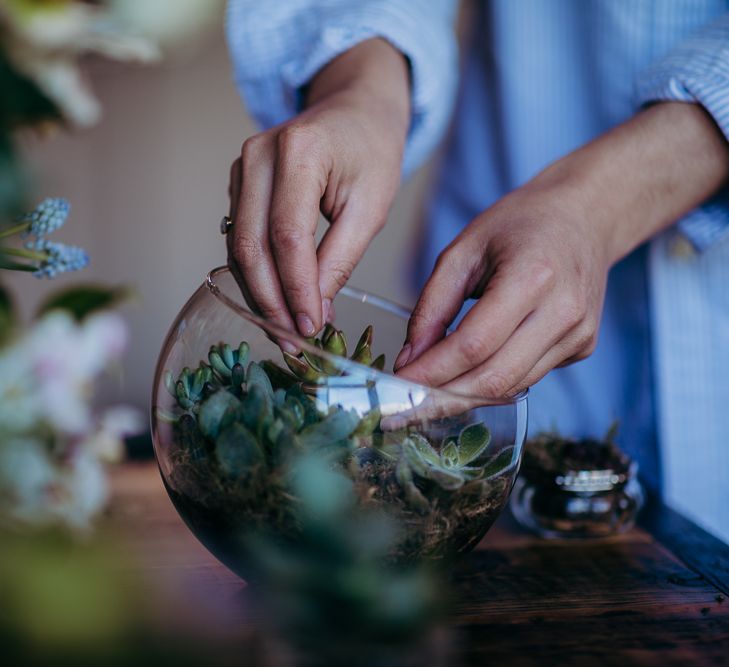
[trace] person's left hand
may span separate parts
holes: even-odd
[[[554,367],[587,357],[595,347],[609,264],[606,244],[590,221],[590,213],[574,194],[558,185],[531,186],[517,190],[474,219],[441,255],[412,315],[405,347],[395,364],[400,376],[431,386],[441,386],[457,393],[492,398],[515,395],[538,380]],[[468,297],[479,299],[453,333],[444,338],[447,329]]]

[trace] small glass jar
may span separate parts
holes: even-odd
[[[561,442],[564,448],[581,447],[586,451],[593,446],[595,467],[589,466],[590,456],[581,455],[583,465],[575,466],[575,457],[557,456],[547,465],[544,458],[525,456],[524,466],[511,496],[511,511],[520,524],[546,538],[599,538],[621,533],[631,528],[643,503],[643,493],[638,477],[638,465],[611,443],[592,441],[552,441],[557,443]],[[604,465],[610,457],[605,455],[607,450],[613,455],[609,466]]]

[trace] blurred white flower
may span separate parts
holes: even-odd
[[[123,27],[105,7],[76,1],[41,2],[30,0],[5,0],[0,6],[0,27],[3,33],[4,49],[15,68],[34,82],[43,93],[53,102],[68,121],[81,126],[93,124],[100,117],[100,106],[77,66],[78,57],[86,53],[97,53],[114,59],[149,62],[159,57],[159,51],[153,43],[136,35],[125,32]]]
[[[109,490],[103,466],[96,456],[85,448],[79,448],[76,456],[72,458],[68,464],[60,469],[57,481],[58,498],[50,506],[52,518],[78,530],[87,530],[93,517],[103,509],[108,501],[109,495]]]
[[[127,336],[124,320],[115,313],[103,312],[78,323],[66,311],[53,311],[42,318],[23,336],[0,350],[0,518],[21,524],[39,526],[58,523],[80,530],[87,528],[90,521],[106,504],[108,493],[102,462],[120,461],[123,453],[123,437],[140,432],[144,425],[138,412],[126,407],[113,407],[95,418],[90,403],[94,383],[109,365],[118,361],[126,346]]]
[[[88,318],[78,325],[68,313],[61,311],[54,311],[42,318],[17,347],[5,353],[26,359],[34,396],[38,404],[36,412],[45,418],[53,428],[67,434],[81,434],[87,432],[92,424],[89,402],[93,380],[108,366],[119,359],[126,345],[127,335],[123,319],[115,313],[102,313]]]
[[[180,45],[186,43],[197,34],[213,26],[217,22],[222,23],[223,0],[108,0],[112,14],[135,34],[140,34],[165,47]]]
[[[123,440],[126,436],[138,434],[143,430],[145,423],[139,411],[124,405],[109,409],[103,413],[96,429],[88,435],[82,444],[85,449],[94,453],[100,460],[111,463],[119,462],[123,455]]]
[[[48,523],[50,519],[48,513],[56,474],[43,445],[33,438],[12,438],[0,442],[0,512],[5,518],[17,523],[37,525]]]

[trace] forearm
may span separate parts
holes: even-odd
[[[589,231],[598,235],[610,263],[615,262],[643,242],[675,222],[680,217],[715,193],[729,179],[729,144],[712,119],[700,105],[677,102],[666,102],[654,105],[601,137],[552,165],[533,180],[531,187],[550,187],[556,184],[570,197],[574,197],[584,208]]]
[[[312,79],[305,96],[305,107],[311,107],[335,96],[345,98],[349,102],[374,113],[386,114],[395,135],[401,136],[404,144],[410,120],[410,85],[408,64],[402,53],[384,39],[374,38],[358,44],[329,63]]]

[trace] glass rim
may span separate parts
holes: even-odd
[[[517,404],[525,401],[529,393],[529,388],[525,389],[514,396],[490,399],[428,386],[399,377],[390,372],[366,366],[348,358],[332,354],[311,344],[298,332],[289,330],[253,312],[250,308],[227,295],[216,282],[216,278],[222,274],[228,274],[235,280],[229,266],[224,265],[215,268],[208,272],[204,283],[209,292],[222,303],[238,315],[274,336],[288,340],[307,353],[320,357],[336,366],[344,368],[351,367],[361,375],[370,375],[375,379],[379,377],[391,382],[396,381],[415,389],[446,398],[475,401],[481,407]],[[357,288],[346,285],[338,293],[363,303],[368,303],[405,320],[409,319],[412,311],[388,299]]]

